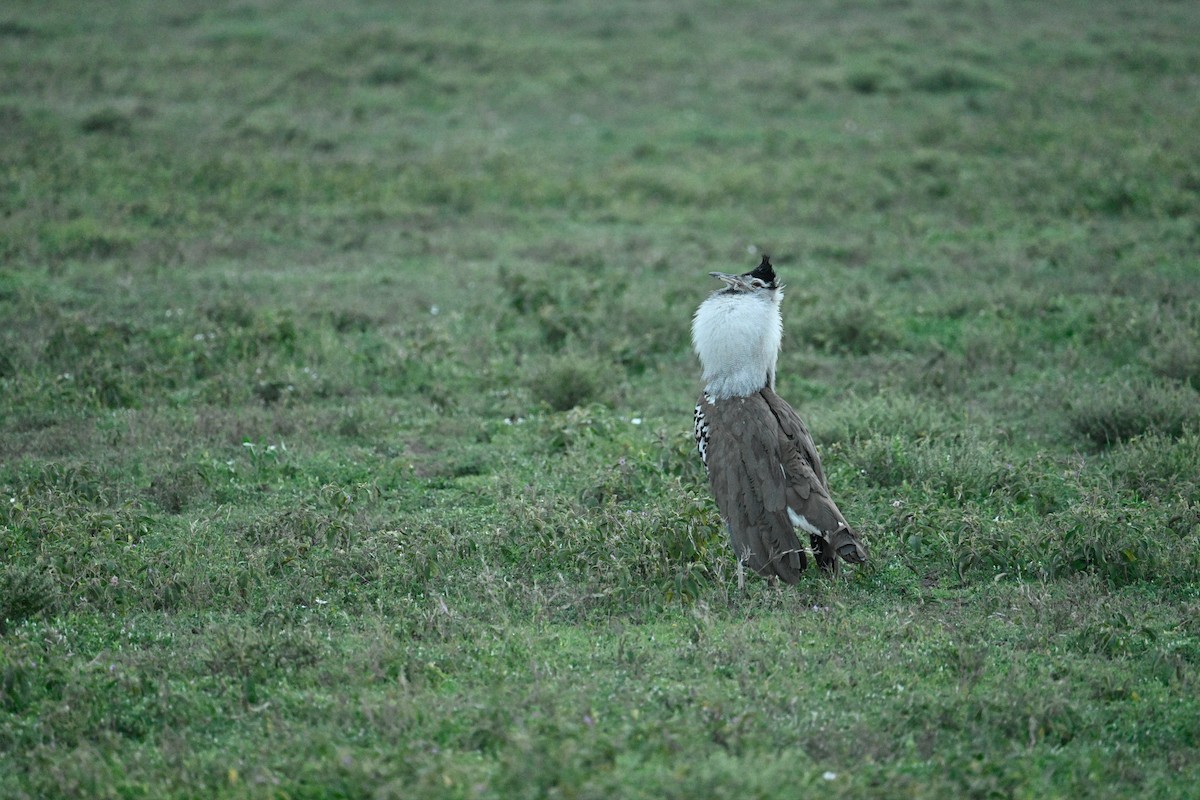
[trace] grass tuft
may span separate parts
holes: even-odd
[[[911,77],[910,84],[914,90],[936,94],[941,93],[974,91],[1007,88],[1007,82],[998,77],[964,65],[948,64],[921,71]]]
[[[1187,385],[1200,392],[1200,330],[1194,325],[1180,322],[1174,325],[1157,336],[1144,352],[1146,360],[1156,374]]]
[[[850,301],[844,304],[831,305],[817,313],[807,315],[789,328],[790,334],[813,347],[837,355],[865,356],[897,347],[901,343],[895,322],[884,313],[876,303],[868,301]]]
[[[594,357],[569,354],[546,357],[530,376],[530,390],[534,398],[555,411],[565,411],[592,403],[611,403],[615,397],[613,383],[616,372],[613,365]]]
[[[119,227],[91,217],[81,217],[74,220],[47,224],[41,230],[40,247],[44,256],[53,261],[62,261],[74,259],[109,259],[129,253],[135,241],[133,235],[124,231]]]
[[[1165,382],[1131,378],[1116,378],[1096,387],[1085,396],[1072,398],[1068,401],[1071,426],[1094,445],[1103,447],[1149,434],[1157,434],[1175,438],[1182,436],[1195,422],[1200,395],[1193,388]]]
[[[86,134],[107,134],[127,136],[131,134],[133,130],[132,120],[129,116],[115,109],[105,108],[88,114],[80,123],[80,130]]]
[[[6,564],[0,571],[0,635],[6,634],[9,628],[26,620],[34,618],[44,610],[57,607],[57,594],[58,588],[44,570],[36,565]]]

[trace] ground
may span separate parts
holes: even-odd
[[[726,3],[615,2],[310,3],[10,3],[0,14],[0,795],[7,797],[1073,797],[1191,797],[1200,758],[1200,397],[1200,183],[1198,5],[894,0]],[[749,271],[766,251],[787,287],[778,389],[810,423],[839,505],[869,543],[871,564],[783,589],[752,579],[742,590],[689,433],[699,371],[687,339],[691,312],[714,286],[708,271]]]

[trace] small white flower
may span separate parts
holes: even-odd
[[[315,601],[316,605],[321,606],[326,605],[330,602],[329,601],[321,599],[322,598],[316,598]]]
[[[837,774],[831,771],[827,771],[823,773],[823,779],[827,781],[832,781],[837,778]]]
[[[635,417],[630,420],[632,425],[641,425],[643,421],[642,418]]]

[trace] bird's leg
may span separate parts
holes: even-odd
[[[831,576],[837,575],[838,570],[838,561],[836,552],[830,542],[823,536],[812,534],[810,540],[815,559],[823,572]]]

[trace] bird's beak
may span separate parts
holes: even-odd
[[[709,272],[710,276],[719,279],[732,288],[746,288],[746,284],[744,278],[740,275],[717,272]]]

